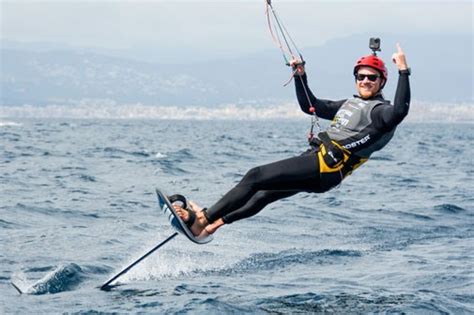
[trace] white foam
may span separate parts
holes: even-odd
[[[160,159],[162,159],[168,157],[164,154],[159,152],[155,154],[155,158]]]
[[[119,282],[126,283],[136,281],[156,280],[166,278],[172,278],[189,274],[193,272],[201,272],[205,270],[203,261],[199,254],[191,254],[178,251],[163,251],[148,259],[135,268],[131,270],[120,279]]]
[[[242,255],[246,255],[245,251],[235,251],[233,247],[226,249],[222,248],[218,251],[210,250],[205,250],[206,247],[196,245],[183,239],[170,244],[168,248],[164,248],[154,253],[117,280],[118,283],[131,283],[137,281],[145,281],[201,275],[207,272],[211,272],[228,268],[237,262],[242,259]],[[134,256],[124,267],[132,262],[138,255]]]
[[[18,271],[13,274],[11,278],[11,282],[22,292],[26,292],[28,288],[29,287],[27,283],[26,276],[23,272]]]
[[[12,121],[0,121],[0,127],[11,126],[22,126],[22,124],[21,123],[17,123]]]

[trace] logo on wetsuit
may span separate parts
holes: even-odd
[[[343,126],[345,126],[349,123],[350,119],[350,118],[353,114],[354,113],[350,111],[345,109],[340,109],[337,113],[333,120],[333,123],[331,127],[338,129],[339,129]]]
[[[344,145],[343,148],[347,149],[351,149],[363,144],[364,144],[370,140],[370,134],[369,134],[364,137],[354,142]]]

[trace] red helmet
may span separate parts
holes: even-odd
[[[384,80],[387,81],[387,78],[388,72],[384,62],[381,59],[374,55],[369,55],[362,57],[357,61],[355,66],[354,67],[354,74],[356,74],[359,68],[364,66],[372,68],[380,72]]]

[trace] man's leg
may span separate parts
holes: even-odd
[[[294,194],[300,191],[311,191],[309,185],[313,183],[317,185],[320,178],[319,170],[319,166],[316,154],[312,153],[299,156],[265,165],[251,169],[244,177],[240,183],[232,189],[214,205],[209,208],[205,213],[206,217],[210,223],[227,215],[244,207],[255,194],[260,191],[282,191],[282,197],[277,194],[272,193],[260,201],[268,205],[265,198],[277,200],[283,198],[290,191]],[[243,214],[241,210],[240,216],[245,217],[251,216]],[[245,207],[251,214],[253,210],[247,207]],[[263,196],[256,196],[257,200]]]
[[[296,194],[301,191],[294,191],[275,190],[271,191],[259,191],[253,195],[251,199],[242,207],[226,215],[222,218],[225,224],[229,224],[235,221],[256,215],[259,212],[267,205],[278,200],[292,196]]]

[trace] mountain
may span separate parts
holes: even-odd
[[[242,103],[264,104],[294,99],[293,85],[283,88],[283,83],[289,79],[289,72],[277,48],[234,59],[175,64],[161,64],[136,60],[132,52],[121,52],[119,58],[111,51],[96,49],[82,49],[75,47],[42,44],[30,45],[2,41],[0,78],[1,86],[0,106],[29,104],[34,105],[59,104],[64,105],[73,104],[86,99],[97,99],[110,100],[119,104],[136,104],[170,106],[213,106],[221,104]],[[472,39],[467,35],[436,35],[424,36],[386,34],[382,36],[382,58],[388,62],[398,40],[404,49],[413,74],[411,78],[412,98],[428,102],[473,102],[473,80]],[[341,99],[350,96],[354,90],[352,68],[355,60],[361,55],[371,53],[367,47],[369,35],[358,35],[336,40],[332,40],[319,47],[303,47],[302,51],[307,62],[307,68],[311,89],[317,96],[333,99]],[[393,99],[396,85],[396,70],[394,65],[388,64],[390,78],[384,93],[388,99]],[[184,54],[182,60],[187,60]]]

